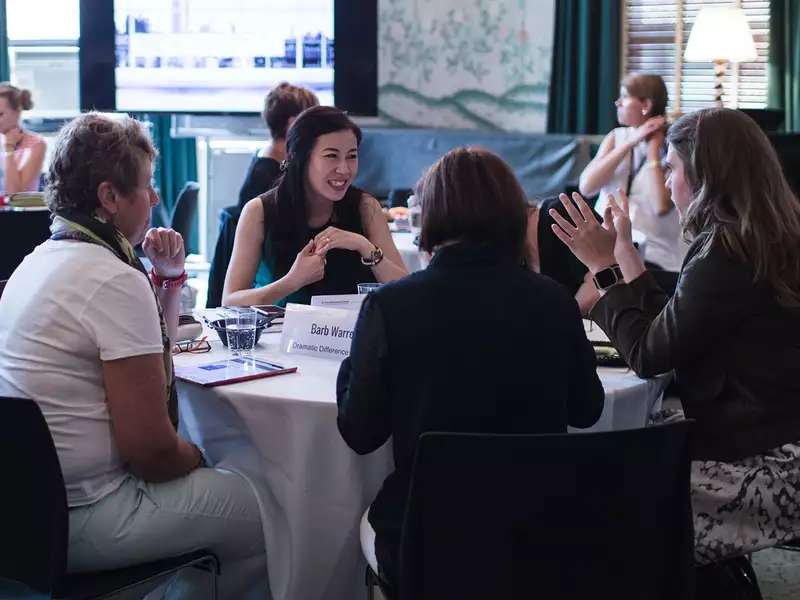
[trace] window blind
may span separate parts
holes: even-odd
[[[713,63],[687,62],[682,59],[692,27],[702,6],[735,4],[743,9],[753,34],[758,56],[753,63],[728,63],[726,71],[723,100],[726,106],[745,108],[764,108],[767,102],[767,66],[769,42],[769,0],[624,0],[623,73],[639,72],[659,74],[665,80],[670,96],[668,110],[672,113],[684,113],[714,105],[714,76]]]

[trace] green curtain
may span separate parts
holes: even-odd
[[[0,0],[0,82],[6,81],[10,81],[10,66],[8,50],[7,23],[6,16],[6,4],[5,0]]]
[[[622,0],[555,0],[556,6],[555,30],[548,112],[548,133],[563,133],[604,134],[616,126],[616,111],[613,104],[619,93],[622,22]]]
[[[167,114],[151,114],[145,113],[136,116],[141,120],[150,124],[152,139],[159,153],[154,172],[155,185],[159,192],[161,200],[160,209],[154,211],[153,226],[169,226],[170,218],[180,191],[188,181],[197,181],[198,175],[197,167],[196,142],[195,138],[171,138],[171,116]],[[196,226],[185,241],[187,252],[198,252],[198,232]]]
[[[789,132],[800,132],[800,3],[796,0],[770,0],[770,36],[768,81],[769,89],[769,106],[785,110],[784,129]]]

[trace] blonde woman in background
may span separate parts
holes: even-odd
[[[666,148],[665,142],[666,124],[665,114],[668,98],[666,87],[660,75],[630,74],[622,82],[619,97],[616,101],[617,119],[622,126],[614,129],[604,139],[595,157],[583,171],[579,184],[580,191],[585,197],[600,193],[594,209],[602,215],[607,205],[608,196],[620,188],[626,191],[630,199],[631,221],[634,228],[647,236],[644,257],[649,266],[670,271],[679,271],[687,249],[680,232],[679,216],[664,185],[664,172],[662,162]]]
[[[38,191],[39,181],[46,150],[46,142],[42,137],[21,127],[22,111],[31,109],[33,105],[30,90],[20,89],[8,83],[0,83],[0,141],[2,141],[2,160],[0,164],[0,191],[8,194],[26,191]]]

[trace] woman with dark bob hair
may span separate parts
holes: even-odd
[[[151,183],[156,150],[143,127],[136,120],[87,113],[66,124],[59,134],[49,168],[46,199],[53,216],[51,238],[37,247],[13,272],[0,301],[0,397],[24,398],[38,403],[53,438],[63,474],[69,511],[68,572],[107,570],[178,555],[201,548],[211,549],[221,561],[220,591],[223,598],[262,598],[268,593],[264,541],[257,501],[247,481],[233,473],[206,467],[201,449],[176,434],[167,409],[176,396],[170,349],[176,333],[181,284],[185,281],[183,240],[175,230],[149,227],[151,209],[159,202]],[[148,274],[133,248],[140,243],[153,268]]]
[[[237,228],[233,252],[224,287],[223,305],[250,305],[292,302],[308,303],[312,295],[356,293],[357,283],[390,281],[405,276],[407,272],[392,239],[379,204],[373,197],[352,185],[358,170],[358,149],[362,132],[342,111],[333,107],[315,106],[302,112],[288,130],[285,171],[277,187],[248,202],[245,206]]]
[[[519,433],[565,432],[568,425],[587,428],[600,417],[605,395],[595,369],[595,355],[585,335],[576,302],[561,285],[524,267],[527,214],[523,191],[510,168],[498,156],[478,148],[453,149],[433,165],[418,185],[417,194],[422,203],[421,249],[434,255],[427,269],[380,288],[365,299],[355,329],[350,357],[342,363],[337,381],[338,427],[346,443],[360,454],[372,452],[393,437],[395,471],[389,475],[361,525],[368,536],[373,528],[376,535],[374,547],[364,547],[367,555],[376,553],[378,573],[391,584],[395,582],[400,534],[412,463],[419,435],[427,431]]]
[[[589,208],[576,193],[577,209],[563,196],[571,221],[555,215],[557,235],[595,275],[602,296],[589,312],[640,377],[648,377],[675,369],[681,388],[684,413],[697,421],[693,436],[692,497],[695,519],[695,559],[698,564],[712,563],[793,539],[800,534],[800,300],[800,204],[788,185],[773,147],[754,121],[743,113],[729,109],[705,109],[682,117],[668,132],[668,187],[682,218],[683,231],[691,243],[674,296],[668,300],[644,266],[631,241],[626,195],[620,190],[621,206],[612,199],[602,225],[587,217]]]

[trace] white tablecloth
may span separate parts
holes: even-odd
[[[408,232],[400,232],[392,231],[392,237],[394,242],[409,273],[417,271],[423,268],[421,256],[418,248],[413,242],[415,235]]]
[[[359,543],[359,520],[393,466],[390,442],[371,455],[359,456],[347,447],[339,435],[336,424],[335,383],[339,362],[278,353],[279,333],[263,335],[255,354],[283,364],[299,365],[297,373],[213,388],[178,382],[182,433],[204,449],[210,464],[242,473],[252,483],[261,507],[272,593],[275,600],[354,600],[364,596],[364,565]],[[666,378],[644,381],[623,369],[599,369],[606,392],[606,405],[599,423],[593,429],[642,426],[653,407],[659,404]],[[196,364],[224,357],[226,353],[213,332],[212,354],[176,355],[176,365]]]

